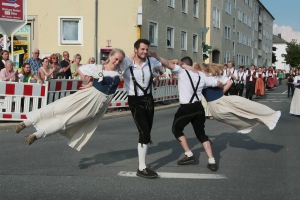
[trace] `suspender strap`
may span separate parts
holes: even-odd
[[[152,93],[152,81],[153,83],[152,74],[152,70],[150,61],[148,57],[147,56],[148,66],[149,66],[150,78],[149,83],[146,89],[145,89],[142,87],[140,85],[136,80],[136,79],[133,72],[132,66],[131,65],[130,70],[131,74],[134,87],[135,95],[136,96],[138,96],[137,89],[137,87],[141,90],[143,91],[144,95],[147,95],[147,91],[150,87],[150,93]]]
[[[195,88],[194,85],[190,75],[187,70],[185,70],[188,76],[192,86],[194,92],[191,98],[189,103],[193,103],[192,102],[195,96],[199,102],[200,101],[198,95],[197,96],[197,91],[200,81],[201,78],[200,75],[196,86]]]
[[[234,82],[233,78],[232,77],[229,79],[233,82]],[[233,74],[234,76],[235,69],[233,70]]]

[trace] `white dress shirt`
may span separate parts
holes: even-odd
[[[130,68],[132,66],[134,76],[138,84],[145,89],[147,88],[151,77],[152,80],[151,73],[154,68],[160,68],[163,66],[162,65],[156,58],[150,57],[151,71],[149,69],[148,60],[147,60],[143,63],[142,67],[139,66],[134,64],[132,60],[130,60],[132,64],[128,65],[129,61],[124,59],[121,65],[120,69],[124,72],[123,76],[128,96],[129,95],[133,96],[135,95],[134,86],[131,75]],[[138,95],[139,96],[143,96],[144,92],[138,87],[136,87]],[[147,92],[148,95],[150,92],[150,87]]]
[[[233,74],[237,79],[237,74],[238,70],[236,70],[232,67],[231,69],[227,68],[227,70],[223,70],[223,76],[225,76],[229,78],[229,79],[235,83],[237,81],[232,79],[234,78],[231,79],[231,76],[228,76],[228,74],[230,71],[232,75]]]
[[[241,72],[243,73],[238,72],[238,78],[237,76],[238,80],[238,83],[244,84],[244,83],[246,80],[246,74],[248,73]],[[242,80],[243,77],[243,82]]]
[[[181,66],[175,65],[173,71],[178,72],[178,84],[179,96],[179,100],[181,104],[187,104],[191,101],[190,100],[194,93],[194,91],[189,78],[185,70],[180,67]],[[195,73],[189,70],[187,70],[191,77],[194,87],[196,87],[200,76],[200,82],[197,91],[197,95],[200,101],[201,99],[201,95],[203,87],[206,86],[216,87],[217,85],[217,79],[214,77],[207,77],[201,72]],[[192,101],[192,103],[199,100],[195,96]]]

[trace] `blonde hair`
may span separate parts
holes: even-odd
[[[88,60],[87,64],[90,64],[90,61],[93,60],[96,62],[95,58],[94,57],[90,57]]]
[[[115,53],[119,53],[123,55],[125,58],[125,53],[122,49],[116,48],[112,50],[109,54],[107,59],[104,64],[105,65],[109,63],[110,61],[109,57],[114,55]]]
[[[207,64],[202,62],[198,64],[194,64],[194,68],[198,70],[203,71],[208,74],[211,74],[213,76],[217,76],[221,75],[221,73],[223,69],[223,65],[212,63]]]
[[[74,55],[74,60],[75,62],[76,58],[80,58],[81,60],[81,55],[77,53],[78,54]]]

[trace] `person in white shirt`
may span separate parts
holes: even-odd
[[[244,89],[245,84],[244,86],[244,84],[246,80],[246,74],[243,70],[243,68],[245,67],[241,66],[240,65],[239,70],[237,74],[237,82],[236,86],[237,94],[240,96],[242,96]]]
[[[233,63],[232,61],[228,61],[228,69],[223,72],[223,76],[224,76],[231,80],[233,84],[231,85],[230,89],[226,91],[224,95],[228,96],[228,94],[231,95],[237,95],[236,85],[237,77],[237,70],[234,68]]]
[[[213,86],[211,87],[221,86],[221,83],[215,79],[206,77],[203,73],[192,68],[192,70],[186,70],[177,65],[158,57],[158,61],[159,60],[166,66],[174,71],[178,72],[178,85],[180,106],[175,114],[173,123],[172,127],[172,131],[175,137],[179,142],[185,153],[185,157],[177,162],[178,165],[185,165],[195,161],[195,158],[187,142],[187,140],[183,132],[185,126],[191,123],[194,129],[197,139],[201,142],[208,157],[208,163],[207,167],[213,171],[217,171],[218,168],[214,158],[211,146],[211,142],[206,134],[204,129],[205,117],[204,109],[201,103],[201,93],[204,86]],[[182,64],[192,65],[193,63],[191,57],[185,57],[181,59]]]
[[[250,70],[246,73],[246,91],[245,98],[251,100],[252,100],[253,95],[255,92],[255,87],[257,76],[257,74],[255,70],[255,65],[251,65],[251,66]]]
[[[141,177],[148,178],[155,178],[159,175],[155,172],[146,167],[146,156],[148,148],[148,144],[152,143],[150,135],[153,123],[154,109],[154,102],[152,94],[152,82],[153,84],[152,72],[154,68],[161,68],[162,66],[160,62],[156,58],[152,57],[148,58],[148,50],[150,43],[147,39],[138,39],[134,44],[134,50],[133,65],[124,71],[124,76],[123,76],[128,96],[128,103],[134,120],[136,124],[137,128],[139,132],[138,151],[138,155],[139,163],[137,173],[136,175]]]

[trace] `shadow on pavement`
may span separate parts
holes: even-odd
[[[249,150],[255,150],[264,149],[269,150],[276,154],[278,152],[285,147],[284,146],[275,144],[261,143],[254,140],[248,135],[237,133],[223,133],[216,136],[210,136],[211,141],[212,139],[213,144],[212,146],[215,158],[217,163],[219,163],[221,156],[221,152],[225,150],[229,146],[235,148],[239,148]],[[137,149],[130,149],[128,150],[123,150],[104,153],[97,154],[91,157],[87,158],[83,158],[80,162],[78,166],[81,169],[85,169],[91,166],[101,164],[108,165],[117,162],[123,161],[128,159],[137,158]],[[148,155],[156,154],[156,153],[168,150],[172,150],[169,154],[158,159],[148,164],[151,169],[156,170],[170,163],[178,160],[183,155],[183,151],[179,145],[177,140],[171,140],[173,141],[161,142],[156,145],[158,146],[150,147],[148,150]],[[187,138],[189,145],[193,152],[195,157],[199,158],[201,152],[205,153],[203,147],[192,149],[200,142],[195,138]],[[199,164],[199,159],[195,159],[197,160],[195,164]],[[207,156],[204,153],[203,156]]]

